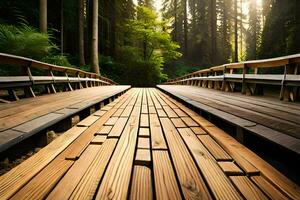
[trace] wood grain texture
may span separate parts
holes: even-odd
[[[149,137],[150,135],[150,129],[148,128],[140,128],[139,131],[139,137]]]
[[[8,199],[23,186],[41,170],[48,164],[60,153],[82,133],[86,130],[86,127],[73,127],[47,146],[42,149],[39,153],[34,155],[25,161],[20,165],[14,168],[7,173],[0,177],[0,199]]]
[[[232,159],[216,142],[210,137],[212,136],[206,135],[199,135],[197,136],[200,140],[210,152],[215,158],[218,161],[231,161]]]
[[[227,161],[223,162],[218,162],[219,165],[225,174],[229,176],[236,175],[243,175],[243,171],[233,162]]]
[[[96,145],[90,145],[84,152],[82,156],[78,159],[64,176],[55,187],[52,191],[47,197],[47,200],[66,199],[68,199],[71,195],[75,188],[78,184],[88,168],[91,164],[101,147],[102,146]]]
[[[97,116],[90,116],[86,118],[78,123],[77,126],[87,127],[91,126],[94,122],[98,120],[100,118]]]
[[[118,118],[118,119],[108,135],[108,137],[120,137],[120,135],[121,135],[124,128],[128,120],[128,118],[122,117],[120,118]]]
[[[136,152],[135,160],[135,164],[140,165],[151,166],[151,153],[149,149],[137,149]]]
[[[151,138],[152,142],[151,143],[152,149],[167,149],[166,143],[165,142],[165,138],[164,140],[162,129],[158,118],[156,114],[150,114],[150,124]]]
[[[117,143],[117,139],[107,139],[103,144],[95,157],[95,158],[89,166],[88,168],[70,197],[70,199],[93,199],[94,194],[100,181],[100,180],[104,174],[104,171],[107,165],[112,154]]]
[[[142,127],[149,127],[149,118],[148,114],[141,114],[140,125]]]
[[[138,166],[134,166],[133,173],[131,189],[129,200],[149,200],[153,199],[152,192],[153,194],[152,188],[151,171],[152,170],[147,167],[143,166]]]
[[[260,200],[264,199],[262,200],[268,199],[258,187],[253,183],[251,181],[248,177],[244,176],[231,176],[230,178],[238,189],[239,189],[242,194],[246,199]]]
[[[92,140],[90,144],[100,145],[103,144],[104,141],[106,140],[107,136],[103,135],[96,135]]]
[[[99,189],[97,193],[96,199],[107,199],[105,198],[114,199],[126,199],[128,192],[128,186],[130,181],[130,177],[132,169],[132,165],[134,157],[134,153],[137,139],[138,129],[140,113],[141,107],[135,107],[131,116],[130,117],[128,122],[124,129],[114,153],[112,157],[102,181]],[[117,184],[121,182],[123,184]]]
[[[194,133],[188,128],[182,128],[178,129],[180,134],[184,140],[191,152],[195,160],[210,188],[213,194],[216,199],[225,199],[230,200],[237,199],[241,199],[241,197],[230,181],[220,168],[212,156],[198,139]]]
[[[154,175],[155,183],[156,198],[159,200],[178,200],[182,199],[180,192],[180,190],[178,186],[173,168],[167,151],[154,151],[152,152],[153,158],[153,171]]]
[[[102,126],[99,131],[96,132],[96,134],[104,135],[108,135],[110,132],[113,126]]]
[[[211,199],[209,192],[192,158],[191,157],[189,152],[176,129],[169,118],[160,118],[167,142],[170,149],[171,156],[172,156],[177,175],[180,183],[181,188],[186,199]]]
[[[138,139],[138,143],[137,148],[142,149],[150,149],[150,142],[149,138],[145,138],[139,137]]]

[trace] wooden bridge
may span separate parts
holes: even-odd
[[[196,72],[168,82],[155,88],[132,88],[118,85],[109,79],[79,70],[51,65],[24,58],[0,54],[0,64],[7,64],[21,67],[22,76],[0,77],[0,89],[8,91],[0,103],[0,151],[3,156],[19,150],[18,145],[26,144],[34,137],[40,136],[40,141],[48,130],[65,131],[63,134],[25,161],[0,177],[0,199],[227,199],[300,199],[300,190],[298,185],[284,175],[261,157],[245,146],[254,147],[264,141],[266,146],[288,158],[298,167],[300,147],[300,107],[298,103],[282,101],[267,97],[249,96],[261,93],[271,84],[279,86],[279,98],[295,102],[299,96],[300,75],[298,69],[300,55],[260,61],[256,61],[220,66]],[[278,74],[267,74],[263,67],[279,67]],[[72,126],[72,120],[78,115],[80,122]],[[246,95],[234,92],[239,90]]]

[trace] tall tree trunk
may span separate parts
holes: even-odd
[[[210,10],[211,14],[211,46],[211,60],[212,64],[216,64],[217,49],[216,38],[216,26],[217,22],[216,17],[216,0],[211,0]]]
[[[61,39],[60,37],[61,41],[61,55],[63,55],[64,51],[64,5],[63,0],[61,0],[61,14],[60,12],[61,16],[61,30],[60,34],[61,33],[60,35]]]
[[[177,0],[174,0],[174,41],[178,41],[178,24],[177,11],[178,7]]]
[[[84,13],[85,7],[84,9],[85,1],[86,0],[79,0],[79,22],[78,26],[79,32],[78,45],[79,55],[79,65],[81,66],[85,65],[84,48],[84,22],[85,20]]]
[[[94,72],[98,74],[100,74],[99,64],[98,53],[98,10],[99,4],[98,0],[93,0],[93,8],[92,25],[92,41],[91,58],[91,64]]]
[[[40,9],[39,14],[40,16],[39,15],[40,31],[43,33],[47,33],[47,0],[40,0]]]
[[[184,9],[184,51],[185,57],[188,57],[188,35],[187,37],[188,32],[188,28],[187,15],[187,0],[183,0],[184,6],[183,5]]]
[[[234,55],[235,53],[234,60],[236,62],[238,62],[238,19],[237,4],[237,0],[234,0],[234,39],[235,47],[234,45],[235,50]]]
[[[241,15],[240,24],[240,51],[242,55],[243,58],[243,19],[242,15],[243,11],[243,0],[240,0],[240,11]]]

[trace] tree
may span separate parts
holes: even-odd
[[[78,41],[79,59],[79,65],[81,66],[85,65],[84,48],[84,24],[85,18],[84,14],[85,6],[85,0],[78,0],[79,6],[79,13],[78,17],[79,17],[78,26],[79,32],[78,37]]]
[[[47,0],[40,0],[40,14],[39,12],[40,16],[39,18],[40,24],[40,31],[43,33],[47,33]]]
[[[188,25],[187,10],[188,9],[187,6],[187,0],[183,0],[182,5],[183,3],[184,15],[184,54],[187,58],[188,56]]]
[[[238,9],[237,7],[238,3],[237,1],[239,0],[234,0],[234,49],[235,47],[234,54],[234,61],[237,62],[238,62],[238,13],[237,9]]]
[[[166,61],[180,57],[182,55],[177,50],[179,49],[179,45],[172,41],[171,37],[167,28],[167,22],[158,20],[158,17],[154,11],[144,6],[137,6],[137,18],[135,19],[128,20],[125,26],[127,34],[127,41],[136,41],[130,45],[126,45],[121,48],[122,51],[120,61],[127,66],[126,72],[129,76],[123,77],[136,86],[154,85],[165,77],[162,73],[162,66]],[[137,78],[142,75],[144,75],[140,78]]]
[[[94,72],[98,74],[100,74],[99,64],[98,53],[98,16],[98,8],[99,4],[98,0],[93,0],[93,7],[92,24],[92,41],[91,58],[91,64]]]
[[[216,64],[217,48],[217,21],[216,16],[217,18],[216,7],[216,0],[211,0],[210,5],[210,21],[211,39],[211,62],[212,64]]]

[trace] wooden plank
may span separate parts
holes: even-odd
[[[150,153],[151,154],[149,149],[137,149],[136,154],[135,160],[135,164],[140,165],[151,166],[151,157]]]
[[[176,128],[182,128],[186,127],[186,126],[183,121],[179,118],[171,118],[171,120]]]
[[[69,199],[76,186],[77,186],[81,179],[84,175],[94,159],[101,148],[101,146],[97,145],[90,145],[83,153],[81,157],[77,160],[65,175],[59,182],[47,197],[47,200],[65,199]]]
[[[174,164],[176,171],[184,197],[188,199],[196,197],[204,199],[212,199],[207,188],[189,152],[179,134],[169,118],[160,118],[165,135],[170,151]]]
[[[153,169],[155,184],[155,188],[156,196],[157,200],[181,200],[182,198],[180,192],[180,190],[178,186],[173,168],[167,151],[154,151],[152,152],[153,158]]]
[[[181,117],[181,118],[187,125],[187,126],[191,127],[195,127],[199,126],[196,122],[189,117]]]
[[[129,117],[131,112],[133,108],[133,106],[132,105],[128,105],[124,110],[122,114],[121,113],[121,117]]]
[[[107,136],[103,135],[96,135],[93,139],[90,144],[101,145],[102,145],[105,140],[106,140]]]
[[[149,114],[155,114],[156,112],[155,107],[153,106],[149,106]]]
[[[18,200],[19,199],[26,199],[30,200],[35,199],[44,199],[51,190],[53,189],[60,179],[67,171],[72,165],[74,161],[68,161],[64,159],[64,156],[58,156],[60,157],[56,159],[47,166],[38,174],[31,180],[20,190],[11,198],[10,199]]]
[[[100,117],[96,116],[90,116],[86,118],[78,123],[77,126],[83,127],[87,127],[91,126],[94,122],[98,120]]]
[[[97,134],[104,135],[108,135],[113,127],[114,126],[102,126],[98,132],[97,131],[96,136]]]
[[[103,110],[99,110],[94,113],[92,114],[95,116],[99,116],[100,117],[104,115],[107,111]]]
[[[143,149],[150,149],[150,142],[149,138],[145,138],[139,137],[138,139],[138,143],[137,147]]]
[[[246,199],[251,199],[255,200],[268,199],[263,193],[256,185],[252,183],[248,177],[244,176],[231,176],[230,179],[232,180],[235,185]]]
[[[224,161],[218,162],[219,165],[225,174],[229,176],[236,175],[243,175],[243,171],[233,162],[227,161]]]
[[[2,176],[0,178],[0,199],[7,199],[11,197],[15,193],[23,186],[42,169],[48,164],[72,142],[83,132],[86,130],[86,127],[73,127],[48,145],[39,151],[39,153],[34,155],[25,161],[20,165],[17,166]]]
[[[113,115],[113,117],[120,117],[124,110],[125,109],[119,108]]]
[[[149,118],[148,114],[141,114],[140,125],[142,127],[149,127]]]
[[[163,135],[162,129],[158,118],[156,114],[150,114],[150,123],[151,139],[151,143],[152,149],[167,149],[167,148]]]
[[[204,128],[218,143],[236,162],[247,174],[252,175],[256,175],[260,173],[260,171],[252,164],[245,157],[240,155],[241,151],[246,148],[242,145],[238,145],[238,143],[236,140],[220,129],[216,127],[209,125],[210,126],[205,126]],[[198,122],[203,128],[202,123],[202,122],[207,123],[207,120],[203,119],[202,117],[198,116],[199,117],[194,117],[194,120]]]
[[[120,137],[120,135],[121,135],[124,128],[128,120],[128,118],[124,118],[123,117],[119,118],[108,135],[109,139],[111,137]]]
[[[204,130],[200,127],[191,127],[192,131],[197,135],[203,135],[208,134],[204,131],[206,130]]]
[[[157,109],[157,113],[159,117],[167,117],[167,115],[164,111],[163,109]]]
[[[170,118],[174,118],[179,116],[168,106],[163,106],[164,111],[166,112],[168,117]]]
[[[138,129],[140,114],[141,107],[139,106],[134,108],[132,113],[126,126],[125,127],[123,132],[120,138],[117,146],[109,164],[100,186],[95,199],[103,199],[108,198],[112,196],[117,199],[126,199],[128,192],[128,187],[130,180],[132,169],[132,165],[134,157],[134,153],[137,139]],[[112,177],[116,177],[113,180]],[[116,184],[121,183],[123,184]]]
[[[70,145],[66,151],[68,152],[66,155],[66,159],[70,160],[74,160],[78,159],[85,149],[90,143],[90,142],[94,137],[95,133],[100,129],[109,118],[116,110],[116,108],[114,108],[110,110],[103,116],[98,120],[84,132]]]
[[[117,139],[107,139],[103,144],[95,157],[95,158],[86,171],[70,197],[72,199],[92,199],[97,189],[97,187],[104,173],[105,169],[114,150],[117,143]]]
[[[206,135],[199,135],[197,136],[209,151],[215,158],[218,161],[232,161],[232,158],[210,137],[212,136]]]
[[[267,196],[271,199],[290,199],[287,196],[283,195],[281,191],[274,187],[274,185],[267,181],[264,177],[260,176],[252,176],[251,179]]]
[[[150,129],[148,128],[140,128],[139,131],[139,137],[150,137]]]
[[[131,190],[129,199],[132,200],[149,200],[153,199],[153,194],[152,196],[153,191],[152,188],[151,171],[148,167],[142,166],[134,166],[132,181]]]
[[[147,105],[142,105],[142,114],[148,114],[148,109]]]
[[[119,118],[117,117],[110,117],[104,125],[109,126],[114,126],[116,122],[117,122]]]
[[[223,172],[215,161],[214,159],[207,149],[201,143],[193,132],[188,128],[180,128],[178,130],[188,147],[203,175],[208,184],[211,191],[216,199],[226,199],[230,200],[237,199],[241,199],[241,197],[228,178]]]
[[[180,109],[178,108],[173,109],[175,112],[179,117],[187,117],[188,115]]]

